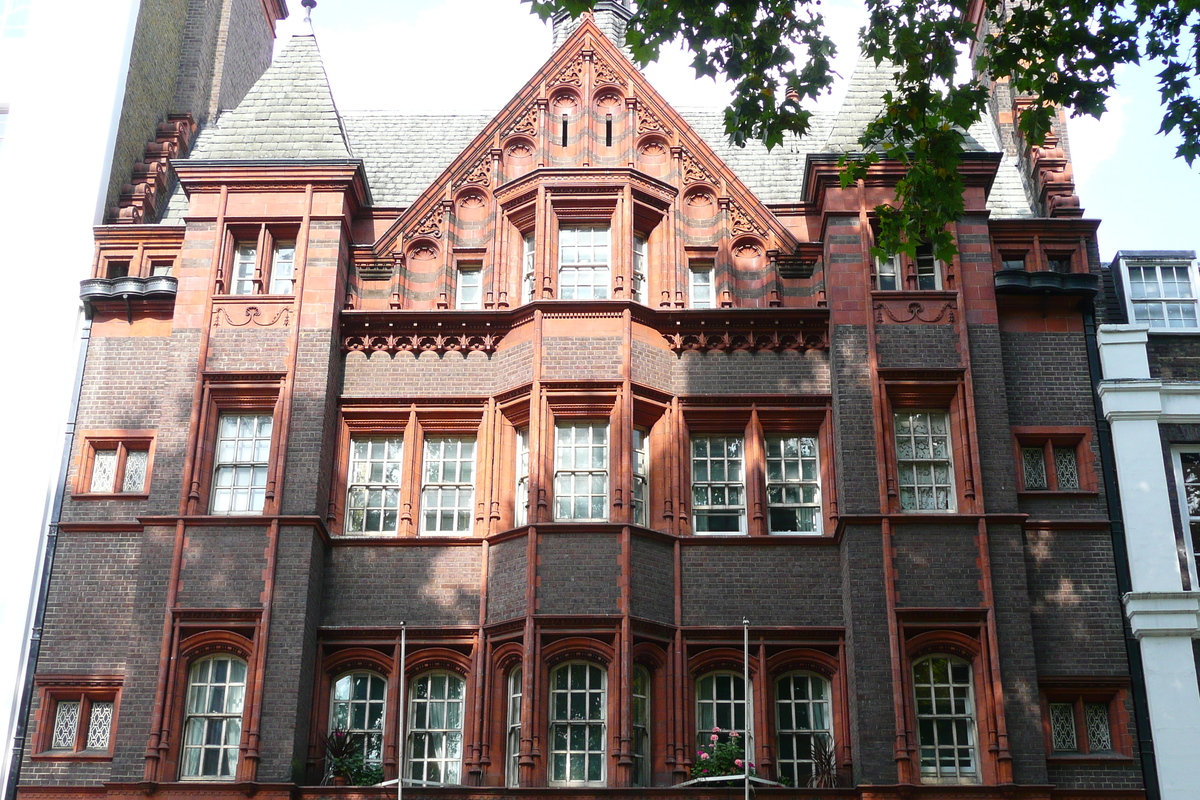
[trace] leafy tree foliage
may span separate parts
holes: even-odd
[[[908,167],[893,204],[876,208],[880,218],[879,255],[906,250],[912,256],[919,242],[931,242],[940,259],[955,253],[948,227],[964,212],[961,165],[966,129],[982,117],[988,97],[988,81],[1007,80],[1014,92],[1034,98],[1017,122],[1026,143],[1042,144],[1059,106],[1092,117],[1102,114],[1118,66],[1150,59],[1164,67],[1158,75],[1165,113],[1160,132],[1178,131],[1183,139],[1176,152],[1190,164],[1200,153],[1200,0],[865,0],[870,22],[860,31],[860,44],[867,57],[894,65],[895,87],[881,98],[881,111],[859,140],[863,152],[841,158],[843,185],[854,183],[882,158],[898,160]],[[725,113],[727,134],[735,145],[759,138],[769,149],[781,143],[786,132],[803,135],[810,129],[811,113],[802,102],[817,98],[832,85],[831,58],[835,53],[818,0],[722,0],[713,4],[691,0],[642,0],[628,25],[627,41],[636,62],[643,66],[657,58],[663,44],[679,39],[693,52],[696,76],[722,75],[735,85],[733,99]],[[543,20],[561,12],[577,15],[594,7],[599,0],[526,0]],[[973,77],[955,81],[959,55],[980,44]]]

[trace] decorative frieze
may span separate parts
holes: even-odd
[[[894,299],[876,299],[873,306],[876,324],[953,324],[956,320],[957,303],[952,299],[943,299],[916,301],[906,296]]]
[[[495,352],[497,345],[502,337],[503,333],[491,333],[475,332],[465,333],[360,334],[344,337],[343,342],[343,349],[350,352],[382,352],[390,354],[409,352],[418,354],[422,352],[434,352],[440,355],[450,352],[483,352],[489,355]]]
[[[744,351],[748,352],[765,351],[777,352],[792,351],[825,350],[828,346],[828,336],[822,332],[773,329],[766,331],[754,331],[750,330],[710,332],[699,331],[689,332],[667,332],[662,334],[673,351],[679,356],[686,351],[706,352],[711,351],[723,352]]]

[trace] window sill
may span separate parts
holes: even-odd
[[[145,500],[149,498],[149,492],[133,493],[100,493],[83,492],[79,493],[72,493],[70,498],[74,501],[89,500]]]
[[[1019,489],[1017,493],[1020,498],[1039,497],[1061,498],[1080,497],[1087,497],[1094,498],[1099,496],[1099,491],[1089,489],[1067,490],[1059,490]]]
[[[89,751],[69,752],[46,751],[30,755],[31,761],[81,761],[96,762],[111,761],[113,757],[112,753],[108,752]]]
[[[1119,753],[1051,753],[1046,756],[1047,764],[1090,764],[1113,763],[1127,764],[1135,761],[1134,757]]]
[[[295,298],[295,294],[272,294],[266,293],[244,294],[214,294],[212,299],[223,301],[260,300],[269,300],[273,302],[292,302]]]

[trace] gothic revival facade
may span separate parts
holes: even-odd
[[[235,109],[224,113],[171,162],[176,191],[138,219],[123,211],[98,231],[94,274],[81,288],[91,325],[17,798],[315,798],[403,793],[441,798],[733,796],[706,773],[713,749],[744,743],[764,797],[1142,799],[1144,757],[1116,583],[1089,353],[1095,353],[1096,221],[1083,219],[1061,147],[1023,148],[1008,122],[1019,98],[968,132],[966,212],[953,230],[959,254],[946,264],[919,246],[915,258],[872,258],[874,207],[890,198],[901,167],[883,161],[860,184],[842,188],[836,163],[871,117],[890,71],[860,62],[842,108],[774,151],[725,145],[720,113],[680,114],[665,102],[608,36],[622,27],[623,7],[560,28],[551,58],[497,116],[428,118],[336,111],[313,36],[296,36]]]

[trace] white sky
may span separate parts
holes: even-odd
[[[6,728],[44,499],[56,477],[70,385],[77,356],[73,326],[78,305],[78,281],[87,276],[91,259],[91,236],[112,99],[119,85],[121,54],[117,46],[136,0],[35,0],[24,44],[0,38],[0,103],[13,106],[6,138],[0,151],[0,266],[7,267],[9,302],[0,318],[0,374],[13,383],[0,401],[11,430],[6,457],[0,461],[0,499],[6,512],[6,546],[0,562],[0,733]],[[550,52],[550,31],[517,0],[322,0],[314,13],[315,30],[338,106],[343,109],[386,109],[413,112],[498,110],[542,64]],[[1103,120],[1073,121],[1070,131],[1078,189],[1088,218],[1101,218],[1100,247],[1106,263],[1117,249],[1200,249],[1195,217],[1200,210],[1200,175],[1173,157],[1175,140],[1155,133],[1161,120],[1152,68],[1129,68],[1120,74],[1122,85]],[[672,51],[646,70],[647,77],[675,106],[723,106],[729,93],[710,79],[695,80],[685,53]],[[834,68],[847,78],[855,60],[855,36],[866,15],[854,0],[825,0],[823,6],[841,50]],[[298,0],[288,0],[293,16],[279,27],[280,44],[294,32],[307,32]],[[834,109],[845,87],[842,83],[823,104]]]

